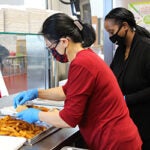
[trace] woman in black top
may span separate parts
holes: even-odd
[[[109,33],[110,39],[112,42],[118,45],[112,62],[110,66],[114,73],[119,83],[120,87],[122,91],[125,96],[125,99],[129,109],[131,117],[137,126],[139,130],[141,137],[143,141],[143,150],[150,150],[150,116],[149,118],[150,112],[150,33],[145,29],[137,25],[133,13],[128,10],[124,8],[119,7],[112,10],[106,15],[104,24],[107,31]]]

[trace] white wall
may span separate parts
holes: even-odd
[[[35,8],[44,9],[47,7],[46,4],[46,0],[24,0],[24,3],[25,7],[31,8]]]
[[[24,0],[0,0],[0,4],[14,5],[23,5],[24,4]]]
[[[48,0],[48,8],[52,10],[57,10],[65,13],[69,15],[72,15],[71,8],[71,6],[70,5],[66,5],[62,3],[58,0]]]
[[[46,1],[48,0],[0,0],[0,5],[8,5],[15,6],[13,5],[18,6],[23,6],[27,8],[34,8],[45,9],[47,7],[46,4],[47,6]]]
[[[102,18],[103,16],[103,0],[90,0],[91,6],[91,10],[92,16],[97,16],[98,18]]]

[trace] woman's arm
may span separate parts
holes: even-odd
[[[38,90],[38,98],[44,99],[55,100],[60,101],[65,100],[66,97],[64,92],[62,88],[62,86],[53,88],[49,89],[43,90]]]
[[[49,112],[44,112],[40,111],[39,116],[39,120],[46,122],[49,124],[53,125],[53,126],[61,128],[70,127],[67,123],[63,121],[59,115],[59,110],[55,109]],[[66,97],[64,92],[62,88],[63,87],[56,87],[54,88],[53,88],[45,90],[38,90],[38,97],[43,99],[56,100],[58,101],[65,100]]]
[[[70,126],[64,121],[63,121],[59,115],[59,110],[55,109],[57,110],[55,110],[48,112],[44,112],[40,111],[39,115],[39,119],[42,121],[47,122],[47,123],[59,128],[65,128],[72,127]]]

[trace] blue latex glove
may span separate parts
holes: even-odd
[[[28,122],[31,123],[37,122],[39,119],[39,114],[40,110],[33,108],[29,108],[27,109],[22,111],[16,114],[16,116],[20,119]]]
[[[26,91],[20,93],[15,97],[13,101],[14,102],[14,106],[16,109],[17,105],[21,105],[25,103],[27,101],[33,100],[34,99],[38,97],[38,90],[37,89],[34,89]]]

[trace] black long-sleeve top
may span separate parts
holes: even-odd
[[[116,76],[121,89],[126,98],[126,102],[128,106],[130,113],[131,116],[138,128],[141,135],[142,139],[146,139],[149,137],[150,139],[150,116],[149,118],[150,112],[150,39],[142,37],[136,33],[133,39],[128,59],[124,61],[125,47],[121,46],[118,47],[115,54],[114,58],[110,66]]]

